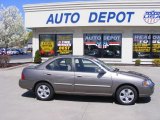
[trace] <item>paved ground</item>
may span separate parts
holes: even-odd
[[[156,84],[155,91],[151,98],[151,100],[147,99],[142,99],[138,101],[135,105],[129,106],[125,106],[117,104],[114,101],[111,97],[97,97],[77,96],[57,95],[55,100],[45,102],[36,100],[34,95],[26,90],[22,89],[18,86],[18,81],[22,68],[13,69],[4,71],[0,69],[0,80],[1,84],[0,93],[0,120],[160,120],[160,113],[159,115],[160,107],[160,80],[159,76],[160,72],[160,68],[153,67],[133,67],[127,66],[125,67],[118,67],[123,69],[134,70],[141,73],[148,74],[153,80]]]
[[[24,55],[15,55],[11,56],[10,63],[17,63],[28,62],[32,62],[32,54],[30,53],[28,53]]]

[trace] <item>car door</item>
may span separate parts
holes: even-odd
[[[92,61],[88,59],[82,58],[76,58],[74,59],[75,65],[75,92],[79,93],[90,94],[109,94],[111,93],[111,89],[112,83],[111,76],[109,72],[107,72],[103,74],[98,73],[97,70],[100,69],[100,66],[99,66],[95,63]]]
[[[46,66],[46,69],[44,73],[45,75],[45,79],[49,80],[52,84],[54,86],[54,90],[57,92],[73,92],[74,88],[74,73],[72,67],[72,59],[70,58],[59,58],[55,60],[50,63]]]

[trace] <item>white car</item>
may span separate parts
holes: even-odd
[[[4,54],[3,53],[0,49],[0,55]]]
[[[7,50],[7,55],[13,55],[13,54],[12,50]]]

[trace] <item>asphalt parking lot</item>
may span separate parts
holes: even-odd
[[[18,63],[31,62],[32,60],[32,53],[26,53],[28,54],[20,55],[14,55],[10,56],[10,63]]]
[[[123,67],[122,65],[117,68],[128,70],[132,70],[146,74],[154,81],[156,85],[154,94],[151,97],[151,99],[140,99],[135,105],[127,106],[120,105],[116,103],[112,97],[105,97],[83,96],[57,95],[54,100],[50,101],[38,101],[35,97],[33,93],[19,87],[18,85],[18,81],[20,77],[23,67],[18,68],[9,70],[0,70],[0,79],[1,83],[0,96],[0,120],[160,120],[160,113],[159,115],[160,107],[160,79],[159,74],[160,76],[160,67],[141,67],[127,66]]]

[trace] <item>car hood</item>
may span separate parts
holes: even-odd
[[[142,79],[149,79],[149,77],[143,74],[137,72],[131,71],[119,71],[119,74],[130,76]]]

